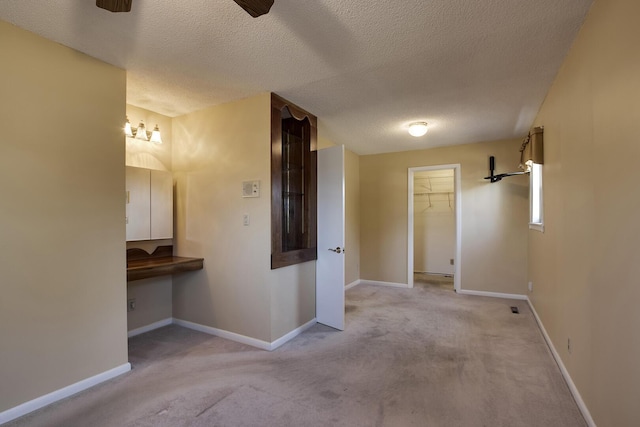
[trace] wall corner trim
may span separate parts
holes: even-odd
[[[0,424],[3,424],[73,395],[121,375],[131,370],[131,363],[126,363],[109,370],[80,381],[14,407],[0,413]]]
[[[345,286],[345,291],[350,289],[361,284],[362,281],[359,279],[356,280]]]
[[[360,284],[369,285],[383,286],[401,288],[408,288],[412,287],[408,284],[404,283],[389,282],[381,281],[366,280],[362,279],[359,282]]]
[[[129,338],[166,326],[173,324],[173,318],[167,318],[162,320],[128,331],[127,337]]]
[[[272,342],[265,341],[224,330],[183,320],[174,318],[172,323],[187,328],[234,341],[268,351],[272,351],[284,344],[317,323],[315,317],[301,326],[289,332],[283,336]]]
[[[317,321],[315,317],[301,326],[293,330],[274,341],[270,344],[270,348],[268,350],[272,351],[276,349],[316,324]]]
[[[547,332],[530,299],[526,296],[526,300],[542,333],[545,340],[565,380],[576,403],[586,422],[589,427],[597,427],[586,405],[572,379],[561,358]]]
[[[269,342],[246,336],[232,332],[208,326],[184,320],[174,318],[172,323],[183,327],[230,340],[265,350],[270,350],[271,344]]]
[[[526,295],[518,294],[499,293],[495,292],[481,291],[461,289],[457,291],[458,294],[467,295],[480,296],[498,298],[507,299],[522,300],[526,300],[528,299]]]

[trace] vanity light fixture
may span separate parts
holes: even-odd
[[[428,129],[428,123],[426,122],[414,122],[409,125],[409,129],[408,130],[409,134],[415,137],[419,137],[424,135],[427,133]]]
[[[150,142],[152,142],[158,144],[162,144],[161,134],[160,133],[157,123],[153,130],[151,135]]]
[[[158,144],[162,144],[161,134],[159,128],[157,124],[151,133],[148,133],[142,120],[140,122],[136,130],[134,131],[127,116],[124,132],[127,137],[148,141]]]
[[[133,136],[131,125],[129,120],[127,116],[124,130],[124,132],[127,137],[131,137],[131,139],[134,135]]]
[[[135,138],[141,140],[148,141],[148,137],[145,126],[142,120],[141,120],[134,135]]]

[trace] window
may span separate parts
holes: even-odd
[[[530,178],[530,219],[529,228],[532,229],[543,232],[544,231],[543,214],[543,192],[542,169],[542,165],[540,164],[533,163],[531,167]]]

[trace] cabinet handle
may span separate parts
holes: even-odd
[[[129,204],[130,202],[130,191],[126,191],[126,204]]]

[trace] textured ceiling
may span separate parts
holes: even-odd
[[[116,14],[97,8],[92,0],[1,0],[0,18],[127,70],[127,102],[171,117],[266,91],[274,91],[317,115],[327,136],[361,155],[519,137],[527,132],[593,0],[400,0],[382,1],[360,0],[276,0],[269,14],[254,20],[231,0],[133,0],[132,12]],[[430,122],[428,135],[417,139],[406,134],[407,123],[417,120]]]

